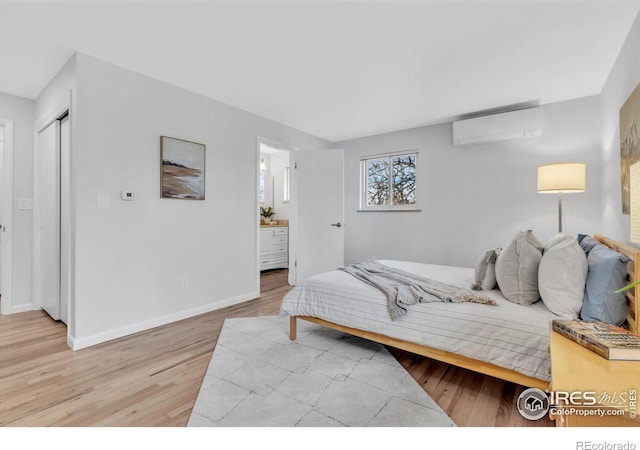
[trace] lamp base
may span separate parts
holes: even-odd
[[[563,221],[563,202],[562,193],[558,193],[558,230],[559,234],[564,232]]]

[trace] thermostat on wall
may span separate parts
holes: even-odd
[[[132,201],[136,199],[136,193],[131,191],[123,191],[122,190],[121,195],[122,200],[128,201]]]

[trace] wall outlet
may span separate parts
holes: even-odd
[[[182,277],[181,280],[181,285],[182,289],[188,289],[189,287],[189,278],[187,277]]]
[[[110,203],[110,198],[108,193],[102,193],[98,195],[98,208],[108,208]]]

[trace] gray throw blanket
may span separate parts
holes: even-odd
[[[496,305],[495,301],[487,297],[476,294],[466,289],[453,286],[433,280],[420,277],[411,273],[380,264],[374,261],[369,261],[338,268],[361,280],[370,284],[385,293],[387,297],[392,321],[407,313],[407,306],[418,303],[437,302],[448,302],[452,303],[471,302],[492,305]]]

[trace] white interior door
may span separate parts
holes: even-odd
[[[13,232],[12,228],[13,222],[13,121],[0,119],[0,146],[1,150],[0,155],[0,265],[1,294],[0,307],[1,314],[10,314],[12,311],[12,265],[13,257],[12,240]]]
[[[60,320],[61,305],[60,300],[60,121],[56,120],[38,134],[38,159],[39,185],[37,195],[40,221],[39,270],[39,287],[42,308],[55,320]]]
[[[294,151],[296,182],[296,204],[297,208],[296,219],[296,284],[313,275],[335,269],[344,265],[344,157],[342,149],[328,149],[313,151]]]
[[[60,320],[68,325],[69,314],[70,280],[68,275],[70,272],[70,215],[70,161],[71,151],[70,144],[71,140],[70,125],[70,117],[68,114],[60,120],[60,173],[59,177],[60,195],[60,290]]]
[[[3,239],[2,233],[5,219],[4,214],[5,208],[4,203],[5,197],[3,181],[4,180],[0,179],[0,296],[4,295],[4,276],[5,272],[4,261],[4,249],[5,243]],[[5,174],[4,169],[4,126],[0,124],[0,177],[4,177]]]

